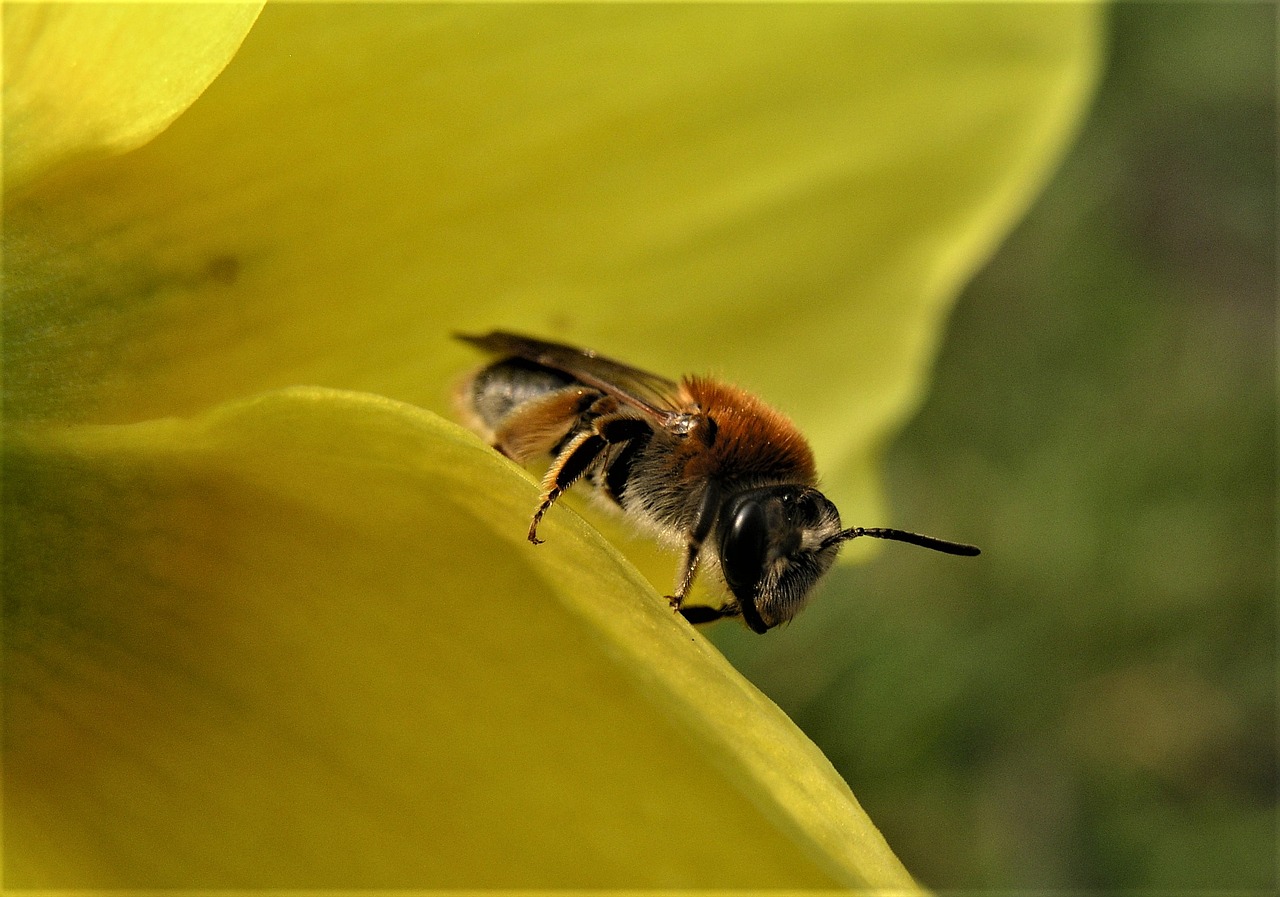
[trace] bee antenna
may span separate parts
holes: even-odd
[[[842,531],[828,538],[822,543],[821,548],[826,548],[854,538],[865,536],[881,539],[898,541],[949,554],[963,556],[976,556],[980,554],[980,549],[972,545],[944,540],[928,536],[895,529],[853,527]]]

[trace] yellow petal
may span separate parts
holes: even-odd
[[[6,191],[20,188],[33,178],[59,164],[132,150],[160,133],[199,96],[233,56],[263,4],[18,4],[6,4],[4,11],[4,174]]]
[[[149,145],[44,190],[7,210],[6,410],[19,417],[119,422],[202,409],[229,398],[302,382],[370,391],[444,411],[446,384],[475,357],[448,334],[500,325],[578,341],[666,373],[719,371],[782,406],[811,434],[834,499],[856,522],[885,522],[871,511],[871,456],[918,397],[950,296],[1030,198],[1069,135],[1088,95],[1097,59],[1099,10],[1087,4],[559,5],[282,5],[268,7],[227,70],[175,125]]]
[[[554,508],[536,549],[523,536],[536,487],[476,440],[429,413],[379,397],[299,388],[228,407],[195,419],[10,432],[5,467],[5,873],[7,886],[27,888],[740,887],[862,886],[913,890],[912,883],[827,761],[781,712],[742,678],[570,510]]]

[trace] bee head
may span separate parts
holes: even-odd
[[[719,557],[722,574],[734,597],[743,620],[754,632],[762,633],[793,618],[803,607],[811,590],[833,564],[843,541],[862,536],[899,541],[954,555],[973,556],[980,553],[976,547],[894,529],[856,527],[843,530],[837,509],[821,492],[809,486],[779,485],[751,489],[735,494],[726,501],[718,522]]]
[[[719,518],[718,536],[720,565],[725,580],[736,600],[745,624],[760,634],[794,617],[801,610],[812,588],[833,564],[839,549],[840,517],[834,505],[815,488],[796,485],[777,485],[747,490],[730,497]]]

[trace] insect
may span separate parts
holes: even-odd
[[[760,634],[795,617],[845,541],[864,536],[903,542],[955,555],[975,556],[979,548],[895,529],[843,527],[836,507],[817,489],[813,451],[791,421],[748,392],[707,377],[687,376],[676,382],[583,349],[498,330],[486,335],[457,335],[459,339],[497,357],[462,383],[456,398],[465,420],[500,453],[523,465],[543,455],[552,458],[528,532],[529,541],[538,545],[538,524],[560,496],[581,478],[643,528],[682,549],[671,605],[693,624],[738,616],[752,630]],[[720,607],[683,605],[701,564],[722,580],[730,596]]]

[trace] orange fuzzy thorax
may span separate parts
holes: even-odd
[[[709,378],[693,376],[683,378],[680,384],[681,399],[715,422],[715,431],[706,449],[686,453],[687,474],[743,481],[766,481],[813,485],[816,481],[816,470],[812,450],[795,425],[783,414],[746,391]]]

